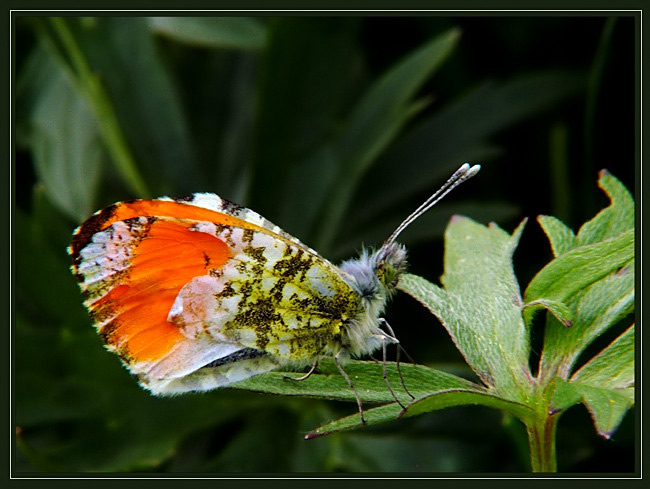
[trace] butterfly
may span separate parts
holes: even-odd
[[[334,265],[319,254],[255,212],[210,193],[199,193],[180,199],[137,200],[117,203],[94,214],[75,230],[68,251],[73,261],[71,268],[79,283],[91,318],[107,349],[117,354],[143,387],[158,395],[217,389],[281,367],[299,368],[311,365],[310,375],[321,358],[331,357],[354,391],[363,421],[360,398],[340,363],[347,358],[367,355],[398,341],[382,315],[386,304],[406,267],[406,248],[395,241],[399,234],[452,189],[478,172],[481,166],[463,164],[442,187],[404,220],[377,251],[363,250],[358,258]]]

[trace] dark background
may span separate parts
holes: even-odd
[[[606,167],[633,192],[637,125],[635,118],[635,21],[633,17],[428,17],[255,18],[261,41],[253,45],[187,41],[143,19],[67,19],[67,24],[108,93],[150,197],[211,191],[251,207],[336,262],[352,255],[363,244],[377,244],[463,161],[482,164],[483,170],[402,237],[410,252],[411,271],[435,282],[442,272],[442,233],[449,217],[458,212],[485,223],[494,221],[510,233],[525,216],[530,219],[514,259],[521,289],[551,257],[549,246],[534,219],[538,214],[555,214],[575,230],[608,203],[596,184],[598,171]],[[17,321],[15,373],[18,471],[174,471],[189,472],[400,471],[520,472],[528,470],[524,431],[517,423],[483,407],[454,408],[383,426],[304,442],[301,436],[320,423],[355,411],[352,404],[272,397],[225,390],[170,399],[155,399],[139,388],[114,357],[104,351],[87,318],[65,252],[71,232],[87,215],[112,202],[142,196],[116,168],[98,136],[83,141],[86,153],[65,142],[95,126],[79,116],[79,90],[65,70],[70,63],[46,19],[15,18],[16,104]],[[352,188],[344,219],[331,229],[322,219],[323,209],[341,197],[336,181],[320,195],[305,195],[333,165],[344,175],[345,159],[318,159],[315,155],[344,132],[355,106],[377,79],[409,53],[451,28],[459,28],[462,36],[443,64],[422,85],[411,100],[429,100],[390,137]],[[634,413],[629,413],[612,441],[598,438],[586,410],[581,405],[564,414],[558,429],[558,469],[562,472],[629,472],[634,470]],[[462,359],[441,326],[409,298],[398,295],[385,313],[404,347],[419,363],[462,372]],[[541,348],[541,330],[534,332],[533,347]]]

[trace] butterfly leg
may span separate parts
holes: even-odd
[[[307,374],[304,375],[300,377],[296,378],[290,376],[284,375],[284,379],[289,379],[295,381],[301,381],[305,380],[311,376],[316,369],[318,364],[319,363],[315,362]]]
[[[382,343],[383,351],[384,359],[383,357],[384,365],[384,378],[388,385],[388,381],[386,377],[386,363],[385,340],[388,339],[393,343],[397,345],[396,360],[396,366],[402,386],[405,392],[413,399],[416,399],[409,391],[406,386],[401,370],[400,365],[400,355],[402,348],[399,342],[396,337],[394,332],[388,322],[384,318],[380,318],[379,321],[382,326],[384,326],[390,335],[385,335]],[[394,393],[392,397],[395,397]]]
[[[386,365],[386,357],[387,359],[386,350],[387,339],[391,338],[386,335],[379,335],[382,343],[383,367],[383,378],[391,394],[395,401],[399,404],[402,409],[405,409],[405,407],[397,397],[387,376]]]
[[[366,420],[364,416],[362,404],[361,400],[350,378],[341,366],[339,360],[339,356],[347,354],[346,352],[342,351],[334,356],[334,360],[337,367],[339,371],[345,379],[354,393],[358,407],[362,423],[366,425]]]

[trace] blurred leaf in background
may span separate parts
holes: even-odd
[[[437,185],[465,160],[485,165],[469,194],[466,188],[421,218],[404,236],[414,273],[433,276],[441,271],[418,268],[418,263],[431,263],[447,220],[455,212],[483,222],[515,223],[525,215],[553,214],[555,190],[565,188],[565,223],[580,222],[601,207],[589,194],[596,169],[607,167],[632,189],[634,152],[634,18],[538,18],[368,17],[76,18],[16,17],[16,297],[15,404],[18,472],[69,471],[266,472],[313,471],[438,471],[497,472],[526,470],[518,428],[485,408],[462,408],[305,442],[305,432],[355,410],[354,404],[269,396],[228,390],[158,399],[141,390],[113,356],[105,352],[84,310],[65,251],[74,228],[95,210],[119,200],[206,191],[246,204],[334,261],[349,257],[364,244],[378,244]],[[560,471],[630,471],[635,431],[628,415],[610,445],[595,445],[588,417],[567,413],[570,435],[557,441],[571,446],[575,459],[560,461]],[[418,362],[456,373],[460,361],[442,327],[400,296],[386,312],[402,343]],[[539,268],[535,258],[526,261],[524,275]]]

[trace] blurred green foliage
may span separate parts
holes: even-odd
[[[632,18],[572,17],[392,17],[270,18],[18,18],[16,25],[16,240],[15,411],[18,472],[67,471],[268,472],[314,471],[503,472],[528,470],[521,426],[484,407],[456,408],[363,430],[304,441],[306,431],[357,409],[353,404],[271,396],[227,390],[158,399],[139,388],[114,356],[105,352],[86,315],[65,251],[74,228],[95,210],[119,200],[209,191],[251,207],[333,260],[349,257],[363,244],[379,243],[437,185],[465,160],[485,166],[478,178],[417,221],[402,238],[411,250],[411,272],[436,279],[443,264],[439,238],[449,217],[456,213],[509,225],[528,215],[554,214],[570,225],[583,222],[603,205],[593,186],[597,169],[608,168],[630,188],[634,188],[634,22]],[[587,414],[574,410],[563,416],[558,435],[559,471],[633,471],[634,417],[628,414],[612,442],[597,439]],[[411,300],[398,296],[386,313],[402,343],[417,362],[463,374],[462,361],[442,327]],[[522,284],[551,257],[539,232],[533,245],[524,234],[519,253]]]

